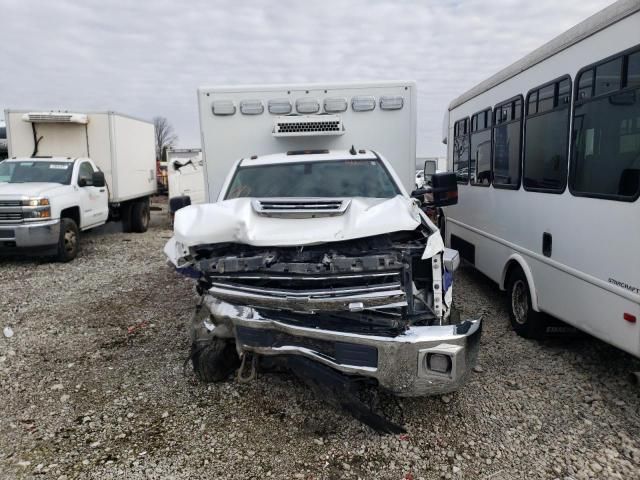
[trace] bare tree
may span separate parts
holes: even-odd
[[[153,118],[155,130],[156,161],[162,161],[166,149],[176,143],[178,139],[178,137],[169,121],[165,117],[157,116]]]

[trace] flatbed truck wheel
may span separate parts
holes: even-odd
[[[78,227],[74,220],[69,218],[62,218],[60,224],[60,234],[57,248],[56,261],[63,262],[68,262],[76,258],[79,250],[79,244],[80,236]]]

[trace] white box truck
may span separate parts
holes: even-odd
[[[77,255],[79,246],[79,232],[99,226],[110,220],[122,220],[125,231],[145,232],[149,222],[149,197],[156,192],[154,128],[152,123],[111,112],[98,113],[38,112],[7,110],[6,115],[9,158],[0,164],[0,254],[29,253],[53,256],[61,261],[70,261]]]
[[[445,249],[438,229],[421,210],[420,199],[430,193],[435,206],[451,204],[458,198],[455,175],[445,173],[434,176],[432,189],[411,192],[415,182],[416,88],[414,82],[201,88],[198,94],[208,204],[186,206],[175,213],[174,235],[164,248],[169,259],[183,274],[196,277],[201,298],[191,326],[193,368],[203,381],[221,381],[238,367],[238,380],[252,379],[259,365],[281,363],[310,384],[336,394],[337,402],[372,427],[389,433],[400,428],[374,414],[354,397],[354,389],[371,384],[401,396],[416,396],[449,392],[460,387],[476,361],[481,329],[481,320],[460,321],[452,312],[452,273],[457,265],[457,252]]]

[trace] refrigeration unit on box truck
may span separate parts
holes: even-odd
[[[168,257],[181,273],[198,278],[197,289],[201,296],[191,328],[193,368],[204,381],[221,381],[238,367],[238,380],[250,380],[260,365],[284,364],[307,382],[337,393],[337,402],[372,427],[389,433],[400,429],[370,411],[351,394],[362,385],[376,385],[399,396],[416,396],[448,392],[460,388],[476,360],[481,329],[481,320],[460,320],[452,312],[452,273],[457,265],[457,252],[445,249],[438,229],[421,210],[424,194],[434,195],[434,205],[450,204],[458,197],[454,174],[436,176],[431,191],[414,191],[416,128],[416,84],[406,82],[201,88],[198,93],[205,176],[208,204],[186,206],[175,213],[174,236],[164,248]]]
[[[0,178],[4,179],[0,186],[0,254],[29,253],[54,256],[61,261],[69,261],[77,255],[79,244],[79,232],[99,226],[110,220],[121,220],[125,231],[145,232],[149,222],[149,197],[156,192],[154,127],[152,123],[113,112],[94,113],[50,112],[37,112],[6,110],[7,133],[9,158],[0,164]]]

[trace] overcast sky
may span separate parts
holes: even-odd
[[[418,127],[418,153],[433,156],[446,153],[440,142],[442,116],[451,99],[612,2],[607,0],[434,0],[410,1],[364,0],[191,1],[187,2],[118,0],[0,0],[2,42],[0,50],[0,108],[25,109],[113,110],[150,119],[156,115],[166,116],[178,131],[180,147],[200,146],[195,88],[202,85],[357,81],[362,80],[408,79],[417,80],[419,96]]]

